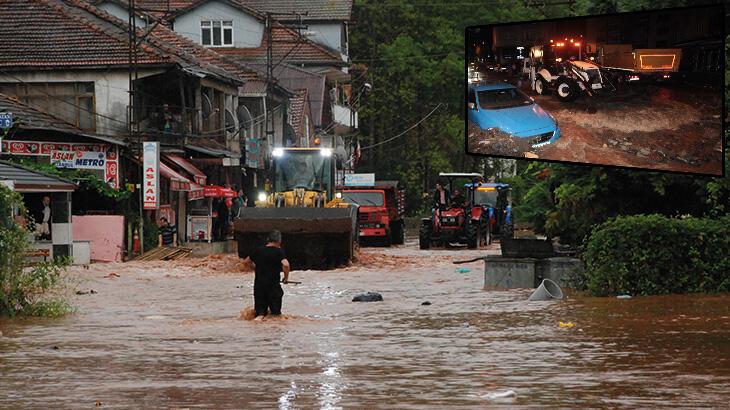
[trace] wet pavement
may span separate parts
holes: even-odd
[[[284,318],[259,322],[238,319],[242,308],[252,305],[252,274],[239,272],[234,256],[164,263],[97,264],[71,271],[79,289],[94,289],[97,294],[73,295],[77,313],[60,320],[0,320],[0,408],[152,408],[483,408],[487,406],[517,405],[528,407],[725,407],[730,399],[730,296],[689,295],[625,299],[585,297],[571,294],[563,301],[526,302],[531,290],[483,291],[482,262],[454,266],[451,261],[483,255],[487,252],[461,249],[420,251],[412,239],[403,247],[362,249],[359,265],[333,271],[292,272],[291,279],[304,282],[300,285],[285,285]],[[384,302],[352,303],[352,296],[365,291],[381,292]],[[455,271],[462,266],[471,270],[465,274]]]
[[[557,120],[561,131],[561,138],[553,144],[533,149],[525,148],[521,144],[509,141],[508,137],[497,138],[469,124],[468,151],[474,153],[587,163],[717,175],[722,175],[722,95],[715,89],[704,86],[685,84],[627,85],[614,94],[594,97],[583,96],[570,103],[560,102],[555,95],[539,95],[529,89],[529,81],[524,81],[521,88]]]

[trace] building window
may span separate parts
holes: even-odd
[[[227,20],[205,20],[201,22],[201,41],[202,45],[216,47],[233,46],[233,21]]]
[[[95,95],[94,82],[41,82],[37,83],[0,83],[0,93],[16,97],[21,101],[37,109],[58,117],[84,130],[92,131],[96,130]]]

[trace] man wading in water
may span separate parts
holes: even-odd
[[[254,303],[256,314],[256,320],[261,320],[267,313],[270,310],[271,315],[277,316],[281,314],[283,291],[280,285],[280,272],[284,272],[284,277],[281,283],[288,283],[288,278],[290,270],[290,265],[281,246],[281,233],[278,231],[273,231],[268,235],[266,245],[255,249],[245,260],[245,262],[253,262],[255,270],[254,293]]]

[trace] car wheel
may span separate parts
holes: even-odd
[[[539,76],[535,82],[535,91],[540,95],[545,95],[549,94],[548,82],[543,78]]]
[[[573,79],[567,78],[562,78],[557,81],[556,86],[556,95],[559,100],[563,102],[569,102],[573,101],[578,97],[579,91],[577,84]]]

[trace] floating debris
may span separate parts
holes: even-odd
[[[366,292],[368,293],[364,293],[356,295],[352,300],[354,302],[368,302],[383,301],[383,299],[382,295],[376,292]]]
[[[484,398],[490,400],[496,400],[512,398],[516,397],[516,393],[512,390],[506,390],[506,391],[486,393],[483,397]]]

